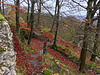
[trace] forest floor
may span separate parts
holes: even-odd
[[[43,55],[42,53],[43,49],[43,43],[44,41],[40,39],[34,38],[32,38],[31,43],[31,45],[29,46],[25,43],[23,48],[23,44],[20,40],[17,33],[16,34],[15,29],[14,27],[10,25],[11,29],[12,33],[13,31],[14,48],[14,49],[17,53],[16,58],[17,56],[16,61],[16,66],[17,64],[16,69],[17,75],[99,75],[100,73],[100,63],[99,61],[93,62],[89,61],[90,57],[88,54],[87,57],[86,64],[85,73],[81,73],[79,70],[79,65],[80,49],[78,48],[74,48],[73,50],[73,46],[72,43],[67,42],[62,39],[63,38],[57,37],[57,45],[59,50],[51,49],[49,45],[47,48],[47,54]],[[41,34],[42,37],[41,38],[45,39],[47,37],[52,41],[48,44],[52,46],[53,40],[54,35],[47,31],[43,31],[42,35],[41,33],[42,32],[37,29],[35,29],[35,31],[37,34]],[[28,40],[24,41],[27,42],[27,41]],[[59,51],[60,50],[62,51]]]

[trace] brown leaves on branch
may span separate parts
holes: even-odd
[[[18,8],[18,10],[18,11],[15,12],[19,12],[21,15],[25,14],[24,10],[25,12],[25,9],[23,8],[19,8],[18,7],[18,6],[5,3],[1,1],[0,3],[3,4],[8,7],[8,6],[14,8]]]

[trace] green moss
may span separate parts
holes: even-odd
[[[5,15],[4,17],[8,22],[8,19]]]
[[[10,39],[7,37],[6,36],[3,40],[9,41]]]
[[[24,45],[24,49],[25,53],[30,54],[28,53],[34,54],[34,50],[30,50],[26,45]],[[20,46],[23,47],[22,43]]]
[[[59,52],[64,54],[64,55],[68,57],[68,55],[70,59],[71,58],[75,58],[75,54],[67,47],[59,45],[57,45],[53,48],[58,51],[59,51]],[[70,57],[69,55],[65,53],[66,50],[71,53],[71,55]],[[61,50],[57,48],[59,48],[63,49]],[[52,44],[52,46],[53,46],[53,45]]]
[[[29,50],[29,48],[25,46],[24,49],[24,50],[26,53],[30,53]]]
[[[32,50],[29,52],[32,54],[34,54],[34,51]]]
[[[6,20],[3,15],[0,14],[0,21],[5,20]]]
[[[56,64],[59,64],[59,60],[55,60]]]
[[[9,21],[7,22],[10,24],[15,28],[16,28],[16,26],[13,22]]]
[[[44,69],[42,70],[44,74],[45,75],[52,75],[52,71],[51,71],[48,69]]]
[[[53,48],[59,52],[64,54],[64,55],[68,57],[68,55],[63,51],[62,50],[58,49],[59,46],[56,45],[56,46]],[[62,48],[62,46],[59,47]],[[52,47],[53,45],[51,45]],[[64,47],[64,46],[63,47]]]
[[[89,68],[90,66],[92,69],[98,67],[94,64],[87,64]]]
[[[62,65],[65,69],[66,66],[63,64]]]
[[[25,45],[25,41],[24,37],[20,34],[20,36],[17,32],[16,35],[16,36],[21,43],[20,45],[23,49],[24,48],[25,53],[30,54],[28,53],[34,54],[34,51],[30,49],[29,49],[27,45]]]
[[[5,50],[6,52],[6,49],[1,47],[0,48],[0,53],[4,52]]]
[[[71,53],[71,56],[68,58],[75,58],[75,55],[67,46],[66,49],[67,50]]]
[[[42,29],[40,30],[41,34],[45,31],[47,31],[47,29]]]
[[[54,75],[59,75],[59,73],[55,73]]]
[[[33,32],[33,36],[34,38],[38,38],[40,36],[35,32]]]
[[[6,67],[8,66],[2,65],[0,65],[0,67]]]

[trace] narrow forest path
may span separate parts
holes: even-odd
[[[37,75],[37,73],[40,75],[44,75],[39,71],[44,67],[51,67],[50,65],[46,64],[41,64],[40,62],[43,60],[40,55],[42,54],[41,51],[43,50],[42,45],[43,45],[43,41],[39,40],[35,38],[32,38],[31,43],[31,48],[30,46],[28,47],[32,50],[34,50],[34,54],[26,54],[23,48],[21,48],[20,44],[14,32],[15,30],[10,24],[11,30],[12,31],[14,35],[13,34],[14,45],[14,49],[17,53],[16,58],[17,56],[16,60],[18,68],[19,69],[22,71],[26,68],[26,71],[27,75]],[[69,60],[68,60],[62,56],[59,52],[54,50],[55,49],[51,49],[50,47],[47,47],[47,53],[51,54],[54,58],[62,62],[67,65],[76,69],[75,72],[79,73],[80,74],[79,70],[79,66],[73,62]],[[57,45],[58,44],[64,46],[68,46],[69,50],[70,49],[75,53],[76,57],[79,57],[80,55],[80,50],[76,48],[73,50],[73,48],[72,44],[69,43],[65,41],[58,37]],[[52,43],[53,41],[53,37],[50,33],[46,32],[45,32],[42,34],[43,38],[48,37],[51,41]],[[87,75],[98,75],[94,73],[86,70]],[[26,66],[25,68],[23,67]],[[70,71],[70,68],[69,69]]]
[[[78,65],[71,61],[64,58],[59,52],[54,50],[55,49],[51,49],[50,47],[47,47],[47,53],[51,54],[55,59],[59,60],[65,64],[72,67],[76,69],[76,71],[74,71],[80,73],[79,70],[79,65]],[[64,46],[68,46],[69,49],[72,50],[72,53],[73,51],[78,59],[80,56],[80,49],[76,48],[73,50],[73,45],[70,43],[65,41],[59,37],[58,38],[57,44]],[[39,51],[43,49],[42,47],[43,43],[43,41],[38,40],[34,38],[33,38],[31,42],[31,46],[34,47],[38,48],[37,49],[37,51]],[[44,37],[48,37],[52,42],[53,44],[53,39],[51,34],[47,32],[45,32],[42,34],[44,39],[46,38]],[[94,73],[86,70],[85,72],[89,75],[97,75]]]

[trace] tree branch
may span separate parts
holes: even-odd
[[[79,3],[73,0],[72,1],[80,6],[85,9],[87,9],[87,8],[83,6]]]
[[[41,3],[43,7],[47,10],[52,17],[53,17],[52,13],[42,4],[44,3]]]

